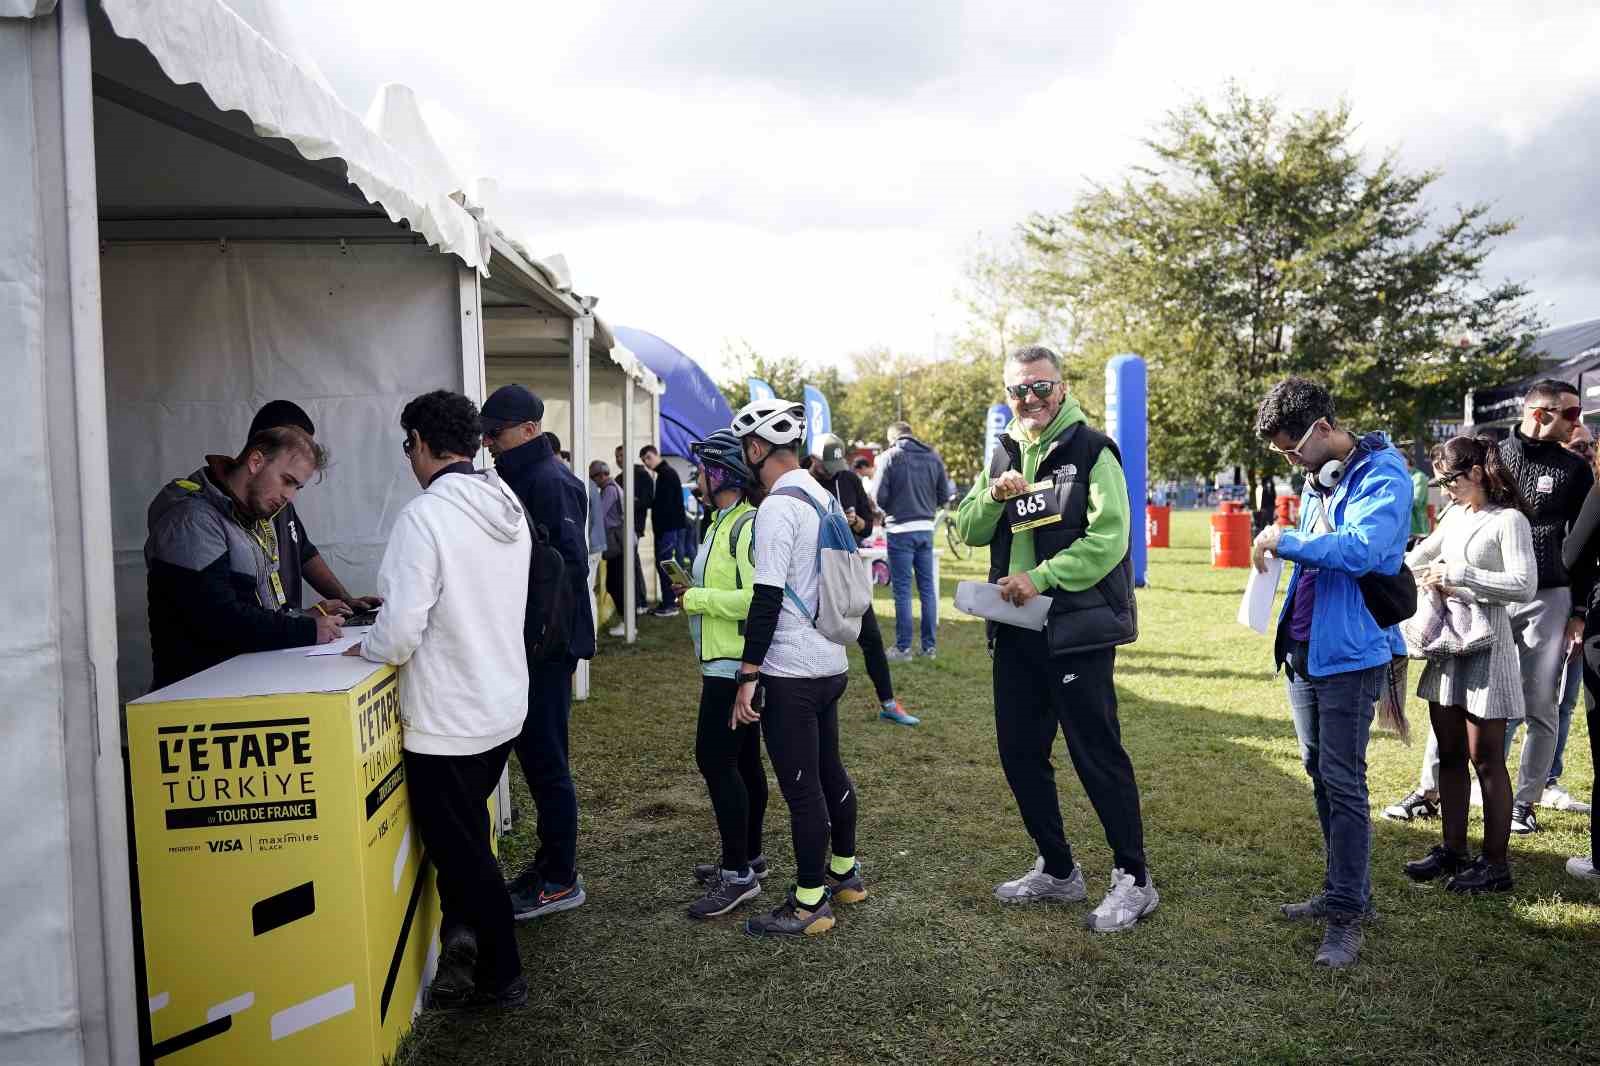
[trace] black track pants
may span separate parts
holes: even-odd
[[[1066,876],[1072,865],[1072,854],[1064,831],[1051,754],[1057,731],[1064,733],[1071,762],[1101,822],[1117,866],[1142,881],[1146,869],[1138,791],[1131,762],[1121,742],[1114,685],[1115,648],[1051,658],[1044,634],[1001,624],[997,629],[993,669],[997,739],[1001,764],[1026,826],[1052,876]]]

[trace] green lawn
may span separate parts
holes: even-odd
[[[897,692],[924,724],[914,731],[881,723],[857,655],[842,711],[844,756],[860,794],[859,850],[872,894],[820,939],[780,946],[747,939],[735,918],[693,924],[682,911],[695,894],[688,867],[716,855],[713,820],[692,756],[698,682],[682,620],[646,620],[636,648],[607,640],[595,665],[595,696],[573,712],[573,761],[582,810],[580,864],[590,898],[585,908],[518,928],[535,999],[518,1013],[422,1018],[401,1059],[405,1063],[501,1063],[1372,1062],[1521,1061],[1539,1065],[1596,1060],[1600,897],[1564,877],[1564,859],[1587,849],[1587,817],[1541,811],[1543,833],[1513,840],[1514,894],[1472,901],[1409,886],[1399,868],[1436,840],[1437,822],[1408,827],[1377,820],[1374,872],[1381,921],[1370,930],[1361,966],[1340,975],[1311,969],[1320,929],[1277,921],[1276,906],[1321,884],[1321,842],[1280,679],[1271,676],[1269,642],[1233,622],[1245,572],[1210,570],[1205,514],[1175,515],[1174,548],[1151,552],[1150,587],[1140,593],[1142,640],[1118,653],[1122,728],[1142,786],[1150,865],[1162,894],[1161,908],[1133,931],[1107,937],[1086,932],[1081,918],[1106,887],[1110,854],[1059,742],[1056,751],[1064,817],[1091,886],[1088,905],[1003,909],[991,899],[992,884],[1025,871],[1035,856],[998,767],[983,628],[953,610],[954,581],[980,569],[946,564],[939,660],[896,666]],[[1396,799],[1414,783],[1421,746],[1375,733],[1370,755],[1374,807]],[[793,871],[786,809],[774,784],[766,848],[776,867],[762,901],[774,906]],[[1568,750],[1565,786],[1587,798],[1591,769],[1581,707]],[[504,847],[509,868],[531,855],[532,817],[523,817]],[[1427,711],[1413,700],[1412,720],[1421,734]],[[879,614],[892,627],[893,605],[880,594]]]

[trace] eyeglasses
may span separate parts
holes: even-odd
[[[414,438],[409,436],[402,442],[402,447],[403,453],[409,456],[413,453],[416,443]]]
[[[1559,407],[1528,405],[1525,409],[1543,424],[1553,421],[1558,415],[1563,421],[1576,422],[1581,418],[1582,412],[1581,406]]]
[[[1440,476],[1433,479],[1428,483],[1435,488],[1448,488],[1452,486],[1456,480],[1466,476],[1466,472],[1459,472]]]
[[[1030,383],[1008,386],[1005,391],[1012,397],[1020,401],[1024,399],[1030,392],[1038,399],[1045,399],[1061,382],[1057,381],[1038,381]]]
[[[1281,449],[1274,445],[1269,445],[1270,450],[1279,454],[1292,461],[1301,457],[1302,450],[1306,446],[1318,425],[1323,419],[1317,419],[1311,424],[1295,446],[1289,449]]]

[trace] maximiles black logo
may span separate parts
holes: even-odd
[[[310,719],[302,717],[244,722],[165,726],[158,728],[158,755],[167,805],[165,820],[168,829],[213,828],[223,826],[316,818],[316,787]],[[238,850],[238,841],[209,841],[212,852]]]

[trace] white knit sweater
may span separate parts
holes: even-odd
[[[1519,510],[1489,506],[1477,512],[1457,506],[1448,511],[1435,531],[1406,556],[1406,564],[1415,571],[1439,559],[1446,563],[1444,590],[1449,597],[1482,605],[1496,638],[1489,651],[1457,659],[1430,661],[1419,684],[1419,696],[1464,707],[1470,714],[1485,718],[1520,718],[1524,716],[1520,661],[1512,636],[1506,604],[1531,602],[1539,590],[1530,523]]]

